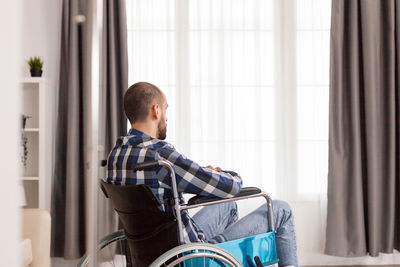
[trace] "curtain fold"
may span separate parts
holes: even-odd
[[[87,138],[90,134],[86,131],[90,125],[88,111],[90,89],[87,82],[91,75],[89,51],[85,51],[91,34],[88,30],[87,21],[81,21],[75,17],[79,14],[88,17],[87,1],[69,0],[63,0],[61,42],[60,78],[57,125],[57,129],[51,210],[52,216],[52,242],[51,253],[52,257],[63,257],[67,259],[75,259],[80,257],[85,253],[86,233],[85,181],[89,179],[84,167],[88,146]],[[100,158],[105,158],[117,136],[126,134],[126,120],[123,114],[122,96],[127,87],[127,48],[125,2],[122,0],[118,1],[104,0],[104,10],[102,42],[100,96],[100,131],[99,142]],[[99,236],[110,232],[116,228],[115,216],[110,205],[99,191]],[[101,170],[99,178],[103,178],[105,173]]]
[[[86,124],[84,120],[87,116],[86,102],[85,98],[89,89],[84,79],[90,75],[87,59],[84,55],[88,53],[86,44],[88,35],[87,28],[84,23],[78,23],[74,18],[79,14],[86,15],[87,9],[86,1],[71,1],[65,0],[62,7],[60,72],[56,137],[55,156],[51,210],[52,218],[52,237],[51,256],[56,257],[63,257],[67,259],[74,259],[80,257],[85,251],[85,201],[84,190],[86,177],[84,172],[85,152],[85,138],[87,130]]]
[[[400,97],[399,69],[400,55],[400,1],[396,0],[375,1],[361,0],[332,0],[330,99],[328,201],[327,235],[325,252],[330,255],[343,256],[362,256],[368,253],[372,256],[378,256],[379,252],[390,253],[400,248],[399,230],[400,224]]]
[[[119,136],[127,134],[127,120],[124,114],[123,105],[123,96],[128,86],[128,68],[127,35],[126,9],[125,0],[104,0],[103,21],[102,53],[101,70],[102,75],[101,90],[101,101],[102,105],[100,116],[100,133],[99,142],[101,146],[100,151],[100,159],[106,159],[116,140]],[[98,236],[100,238],[118,229],[118,220],[110,201],[104,197],[104,195],[100,190],[99,194],[98,229]],[[101,168],[99,172],[101,178],[105,177],[105,168]]]

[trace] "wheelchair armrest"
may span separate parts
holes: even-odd
[[[217,200],[221,200],[222,198],[211,197],[199,196],[195,196],[188,200],[188,205],[204,204],[205,203],[212,202]],[[261,190],[259,188],[253,187],[243,187],[240,192],[233,197],[234,198],[239,197],[248,196],[256,194],[261,193]]]
[[[137,163],[132,165],[132,171],[138,171],[142,170],[151,169],[155,167],[160,165],[159,161],[157,160],[153,161],[149,161],[141,163]]]
[[[150,169],[160,165],[159,161],[157,160],[153,160],[155,161],[149,161],[141,163],[137,163],[132,165],[132,170],[135,171]],[[100,162],[101,167],[103,167],[107,166],[108,162],[108,160],[106,159],[102,160]]]

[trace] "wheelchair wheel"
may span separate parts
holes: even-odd
[[[149,267],[159,267],[163,266],[168,267],[189,267],[201,266],[220,267],[224,266],[235,267],[243,267],[243,265],[234,258],[231,254],[224,250],[214,245],[206,243],[192,243],[178,246],[166,252],[156,259]]]
[[[98,248],[97,259],[98,257],[98,266],[103,267],[113,266],[114,267],[121,267],[132,266],[127,263],[126,256],[120,253],[126,249],[126,244],[125,242],[126,238],[125,234],[123,230],[118,231],[113,233],[101,239]],[[89,261],[89,257],[86,253],[78,263],[77,267],[86,267]]]

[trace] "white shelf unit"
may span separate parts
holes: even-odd
[[[26,128],[22,131],[27,132],[39,132],[39,128]]]
[[[26,166],[22,166],[22,180],[24,185],[26,202],[26,207],[33,208],[40,208],[50,211],[51,183],[51,147],[52,143],[51,132],[51,112],[49,108],[49,94],[48,89],[49,85],[46,79],[39,77],[28,77],[22,79],[23,114],[32,117],[27,119],[25,128],[22,131],[27,138],[27,144],[28,152]]]

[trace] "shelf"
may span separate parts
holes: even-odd
[[[30,131],[27,129],[34,129],[39,128],[39,118],[40,114],[39,111],[40,91],[38,88],[42,86],[40,82],[42,78],[26,78],[22,84],[24,89],[22,97],[23,99],[22,114],[30,117],[26,122],[25,132],[36,132],[34,131]],[[33,81],[38,81],[34,84]]]
[[[22,130],[25,132],[39,132],[39,128],[26,128]]]
[[[21,177],[22,180],[27,181],[38,181],[39,179],[39,177]]]
[[[26,77],[22,79],[22,83],[27,84],[38,84],[44,82],[46,82],[46,79],[42,77]]]
[[[24,179],[23,182],[23,186],[25,193],[25,201],[26,203],[25,208],[38,208],[39,206],[39,180],[28,180]]]
[[[20,81],[22,104],[22,114],[30,117],[26,122],[25,128],[21,130],[21,138],[27,138],[26,144],[28,153],[25,166],[20,165],[21,168],[19,180],[23,182],[25,191],[27,207],[40,208],[50,211],[51,171],[51,145],[46,142],[51,136],[51,116],[49,105],[51,102],[50,96],[53,92],[49,92],[50,82],[44,77],[21,77]],[[23,158],[24,149],[22,148],[24,139],[21,139],[21,162]],[[18,121],[22,122],[22,118]]]

